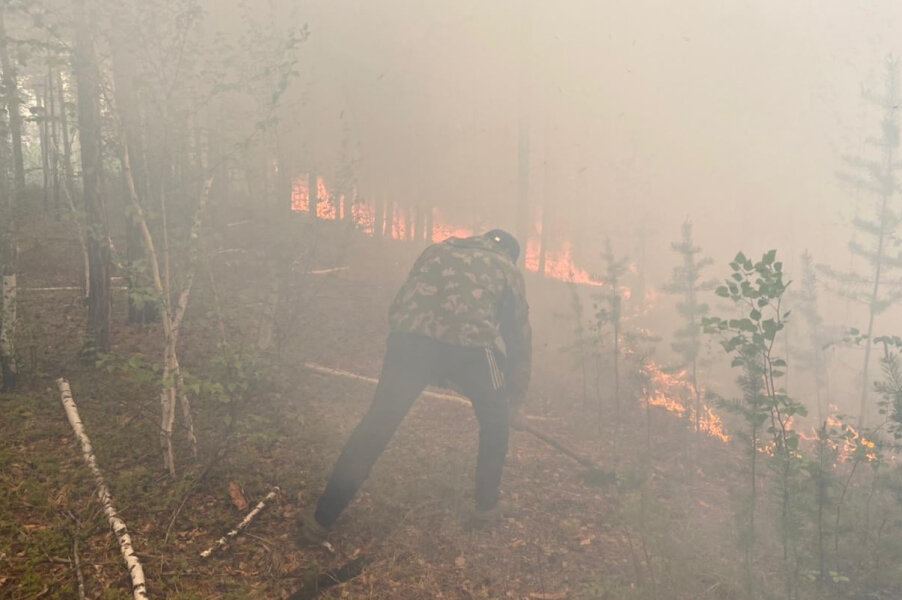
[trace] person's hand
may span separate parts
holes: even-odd
[[[510,427],[515,430],[524,430],[527,424],[525,416],[525,412],[522,405],[513,405],[510,409]]]

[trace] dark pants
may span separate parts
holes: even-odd
[[[480,426],[478,455],[476,471],[476,502],[479,509],[490,509],[497,504],[504,461],[507,452],[509,431],[507,398],[497,363],[484,348],[468,348],[443,343],[424,336],[394,333],[389,336],[388,346],[375,396],[366,414],[350,436],[334,468],[325,490],[318,503],[315,515],[317,521],[326,528],[330,527],[351,501],[416,399],[428,384],[450,384],[471,400]]]

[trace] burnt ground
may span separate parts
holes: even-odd
[[[337,523],[332,538],[337,553],[297,548],[293,523],[299,510],[317,496],[344,440],[366,408],[374,388],[369,383],[318,374],[302,367],[305,361],[376,376],[386,334],[385,309],[418,248],[413,245],[381,243],[326,224],[299,227],[303,240],[282,293],[278,351],[257,358],[252,354],[268,280],[253,241],[255,224],[236,226],[213,238],[186,320],[180,355],[189,374],[201,453],[193,461],[179,431],[179,477],[172,481],[162,469],[157,431],[159,404],[152,371],[162,347],[159,325],[127,326],[124,291],[114,292],[113,354],[97,365],[78,360],[85,315],[77,290],[38,291],[30,288],[79,286],[79,247],[62,225],[44,227],[21,240],[19,349],[24,367],[22,392],[0,399],[0,598],[75,598],[74,543],[90,598],[130,598],[128,577],[52,381],[67,376],[117,507],[131,532],[154,598],[512,598],[537,600],[607,598],[740,598],[741,556],[734,538],[734,492],[742,486],[742,452],[735,446],[692,434],[684,421],[660,409],[642,411],[635,384],[625,383],[622,423],[616,423],[607,380],[603,380],[600,415],[594,391],[584,401],[582,380],[572,356],[562,351],[572,330],[566,285],[529,280],[537,332],[531,423],[595,460],[615,476],[597,477],[526,432],[513,432],[502,492],[517,512],[490,530],[469,529],[477,426],[469,406],[424,397],[417,402],[356,500]],[[204,560],[197,555],[243,518],[229,494],[230,482],[242,488],[251,506],[278,484],[281,493],[229,547]],[[225,376],[220,362],[219,313],[233,358]],[[761,560],[761,581],[779,577],[775,568]],[[304,276],[305,271],[347,265],[347,270]]]

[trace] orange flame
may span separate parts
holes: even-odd
[[[565,242],[558,248],[546,248],[545,253],[545,266],[543,275],[548,278],[571,283],[593,286],[602,286],[603,282],[595,278],[586,270],[576,265],[573,256],[573,243]],[[318,175],[316,183],[315,211],[319,219],[328,220],[343,219],[349,210],[347,197],[343,195],[333,201],[323,178]],[[391,223],[385,223],[385,234],[395,240],[409,240],[423,237],[418,220],[409,218],[409,209],[393,203],[391,213]],[[433,209],[432,229],[427,237],[436,244],[452,237],[469,237],[475,234],[473,229],[454,225],[444,220],[438,209]],[[292,181],[291,204],[292,211],[309,213],[311,209],[311,198],[308,174],[302,174]],[[356,226],[369,236],[376,235],[377,216],[373,205],[353,202],[349,207]],[[525,266],[529,271],[538,272],[541,249],[540,242],[534,238],[530,238],[527,243]],[[624,299],[629,299],[631,293],[628,288],[622,288]],[[540,231],[540,225],[535,228]]]
[[[439,209],[433,210],[433,225],[431,235],[431,240],[435,243],[439,243],[453,237],[464,238],[474,236],[474,229],[455,226],[448,223],[443,219]]]
[[[843,422],[833,414],[827,417],[827,426],[831,428],[838,428],[843,430],[845,434],[839,443],[834,439],[828,439],[826,443],[828,447],[837,452],[837,461],[842,462],[850,462],[858,449],[864,449],[865,459],[869,462],[877,461],[876,443],[864,436],[854,427]],[[797,431],[798,435],[803,440],[810,443],[819,441],[818,429],[813,427],[806,431]],[[791,419],[787,425],[788,429],[793,429],[793,423]]]
[[[663,371],[660,366],[654,363],[648,363],[643,367],[643,371],[649,383],[646,393],[646,398],[649,405],[662,408],[681,417],[687,416],[693,424],[698,423],[700,431],[725,443],[731,439],[725,431],[722,420],[710,407],[702,403],[700,410],[701,415],[696,414],[695,408],[689,405],[689,401],[696,396],[696,391],[692,384],[687,378],[687,370],[674,374],[670,374]]]
[[[308,181],[309,177],[304,173],[292,182],[291,205],[291,210],[298,212],[310,212],[310,207],[311,201]],[[315,201],[317,217],[326,220],[335,220],[337,216],[336,204],[334,203],[322,177],[317,177],[317,181],[316,202]]]
[[[356,203],[351,205],[351,213],[355,226],[368,235],[373,236],[375,227],[375,213],[374,209],[371,205],[362,203]]]
[[[391,237],[395,240],[401,240],[410,239],[407,236],[407,213],[408,213],[407,209],[399,206],[396,203],[392,212],[393,217],[393,221],[390,226],[391,228]]]
[[[573,259],[573,244],[569,242],[564,242],[559,250],[545,249],[545,261],[544,276],[549,278],[572,283],[594,286],[601,286],[605,283],[592,277],[588,271],[577,266]],[[525,264],[526,269],[535,272],[539,271],[541,249],[540,242],[535,239],[529,239],[527,245]]]

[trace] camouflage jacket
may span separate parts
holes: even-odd
[[[528,314],[523,275],[506,253],[490,240],[482,237],[452,238],[427,248],[416,261],[408,278],[396,296],[389,310],[390,327],[392,331],[424,335],[446,343],[469,347],[496,348],[504,357],[503,370],[512,405],[522,403],[525,399],[530,377],[532,353],[532,335]]]

